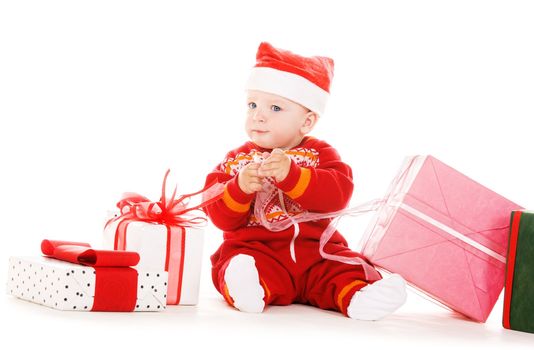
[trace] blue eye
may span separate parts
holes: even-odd
[[[249,104],[248,102],[248,107],[251,109],[253,109],[257,107],[257,106],[254,102],[250,102]]]
[[[272,110],[276,112],[281,111],[281,108],[279,106],[273,105],[271,106],[271,110]]]

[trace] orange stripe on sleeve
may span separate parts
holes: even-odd
[[[222,199],[226,206],[230,209],[236,212],[240,213],[244,213],[249,211],[251,202],[245,203],[245,204],[237,202],[237,201],[233,199],[228,190],[227,186],[225,186],[225,187]]]
[[[311,178],[311,173],[310,169],[306,168],[300,168],[301,172],[297,183],[293,189],[285,193],[293,199],[295,199],[299,197],[304,193],[308,186]]]

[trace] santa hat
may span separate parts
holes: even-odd
[[[259,46],[256,58],[256,64],[252,69],[251,73],[246,85],[246,90],[257,90],[278,95],[298,103],[321,116],[324,112],[329,95],[331,81],[333,77],[334,62],[331,58],[318,56],[304,57],[285,50],[278,49],[263,41]]]

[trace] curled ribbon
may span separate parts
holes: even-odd
[[[171,170],[167,170],[164,177],[161,196],[159,201],[155,202],[151,202],[148,198],[137,193],[129,192],[124,193],[117,205],[122,215],[111,219],[106,223],[106,227],[113,222],[119,220],[130,219],[138,221],[149,222],[172,226],[187,227],[196,227],[207,222],[206,216],[193,216],[192,212],[198,211],[222,197],[224,185],[216,182],[207,185],[201,190],[194,193],[182,195],[176,198],[177,187],[175,187],[171,197],[167,199],[166,191],[167,178]],[[188,207],[189,199],[201,193],[203,194],[203,199],[201,203],[195,206]]]

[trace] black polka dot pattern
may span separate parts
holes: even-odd
[[[139,274],[138,277],[138,289],[137,294],[138,298],[135,311],[161,311],[166,308],[167,280],[168,272],[154,270],[138,269]]]
[[[13,286],[10,290],[12,295],[27,300],[50,307],[62,310],[91,310],[93,303],[93,298],[87,296],[94,296],[94,291],[85,286],[89,283],[94,284],[95,279],[95,275],[91,274],[82,274],[81,271],[93,271],[92,268],[43,257],[26,257],[22,258],[12,257],[10,260],[10,266],[15,268],[9,268],[14,277]],[[21,289],[19,280],[30,279],[30,288],[26,288],[26,293],[22,294],[23,290]]]
[[[94,297],[94,289],[96,277],[92,268],[43,257],[10,257],[7,290],[9,294],[19,298],[50,307],[62,310],[81,311],[90,311],[93,305]],[[154,271],[140,270],[138,278],[138,299],[134,311],[161,311],[165,309],[167,288],[165,284],[167,280],[167,273],[162,271]],[[25,280],[29,283],[24,284]]]

